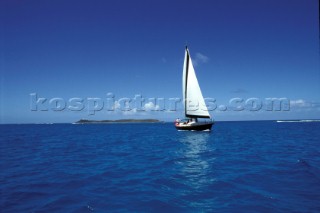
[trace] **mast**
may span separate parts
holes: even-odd
[[[188,48],[186,45],[186,66],[185,81],[185,92],[184,90],[185,94],[184,93],[185,100],[184,100],[185,102],[185,115],[187,118],[187,86],[188,78],[189,62],[189,56],[190,58]]]

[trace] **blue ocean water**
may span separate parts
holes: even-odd
[[[212,132],[198,132],[176,131],[172,123],[142,124],[100,124],[78,125],[64,124],[42,125],[0,125],[1,203],[0,212],[320,212],[320,122],[292,123],[279,123],[272,121],[262,121],[260,122],[216,122]]]

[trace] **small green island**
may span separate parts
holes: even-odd
[[[128,119],[110,120],[94,120],[80,119],[80,120],[75,122],[75,124],[93,124],[110,123],[159,123],[162,121],[155,119]]]

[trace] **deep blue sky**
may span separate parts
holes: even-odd
[[[86,98],[91,97],[105,98],[108,92],[114,93],[116,99],[124,97],[133,98],[137,93],[147,98],[154,97],[172,98],[181,96],[181,78],[185,44],[188,44],[202,90],[205,97],[215,98],[218,104],[227,104],[231,98],[240,97],[245,99],[253,97],[263,100],[270,97],[281,98],[285,97],[291,100],[291,110],[287,112],[266,112],[262,110],[258,112],[228,112],[214,111],[210,114],[217,120],[286,119],[320,118],[319,28],[318,0],[236,0],[180,1],[125,0],[113,1],[48,1],[36,0],[32,1],[0,0],[1,36],[0,48],[1,90],[1,123],[72,122],[81,118],[94,119],[108,119],[137,117],[142,118],[149,117],[169,120],[183,116],[181,112],[173,113],[165,112],[123,113],[119,111],[108,113],[104,110],[88,117],[88,110],[80,112],[71,112],[67,110],[56,112],[51,110],[44,112],[30,110],[30,93],[37,93],[38,97],[51,98],[59,97],[67,100],[74,97]]]

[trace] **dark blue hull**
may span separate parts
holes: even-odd
[[[183,130],[194,131],[198,131],[211,130],[212,127],[214,123],[205,123],[193,125],[180,125],[176,123],[175,127],[176,127],[177,130]]]

